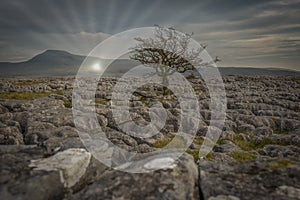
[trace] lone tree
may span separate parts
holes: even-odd
[[[132,49],[133,53],[130,58],[139,62],[147,66],[154,67],[158,75],[162,77],[162,84],[167,87],[168,81],[167,77],[175,72],[183,73],[189,70],[194,70],[193,66],[190,62],[204,65],[210,64],[208,63],[202,63],[202,59],[200,57],[201,52],[205,49],[207,45],[201,44],[201,48],[195,49],[188,48],[191,41],[192,34],[183,34],[178,32],[173,28],[159,27],[161,26],[156,25],[155,33],[153,38],[144,38],[138,37],[134,39],[139,43],[134,47]],[[216,56],[215,62],[220,61]]]

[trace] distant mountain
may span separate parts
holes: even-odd
[[[4,77],[25,76],[39,76],[43,77],[50,76],[72,76],[76,75],[79,68],[86,56],[75,55],[65,51],[55,50],[48,50],[40,54],[39,54],[25,62],[12,63],[6,62],[0,62],[0,76]],[[222,75],[251,75],[272,76],[281,75],[300,76],[300,72],[284,69],[256,68],[223,67],[220,67],[219,70]],[[138,62],[126,59],[119,59],[114,61],[105,72],[103,76],[118,76],[124,73],[133,67],[138,65]],[[92,58],[88,60],[91,62],[91,67],[95,63],[100,63],[113,61],[108,59]]]
[[[265,68],[254,68],[246,67],[248,68],[242,67],[219,67],[218,69],[222,75],[239,75],[258,76],[300,76],[300,72],[287,69]]]
[[[0,63],[0,70],[1,76],[57,76],[74,75],[83,61],[85,57],[71,54],[65,51],[53,50],[48,50],[24,62],[14,63],[10,63],[4,62]]]
[[[83,56],[74,55],[70,53],[65,51],[55,50],[48,50],[36,56],[25,62],[24,63],[24,64],[33,65],[37,65],[44,68],[57,66],[60,67],[78,66],[78,63],[80,66],[81,62],[86,58]]]
[[[48,50],[44,52],[35,56],[27,61],[15,63],[4,62],[0,62],[0,76],[4,77],[25,76],[32,76],[34,77],[39,76],[43,77],[50,76],[75,76],[79,68],[86,57],[85,56],[75,55],[65,51],[55,50]],[[117,59],[119,60],[114,61],[105,72],[104,75],[108,76],[112,76],[115,74],[121,74],[129,70],[132,66],[136,66],[137,63],[134,61],[122,59]],[[112,61],[113,60],[90,57],[87,61],[91,63],[91,66],[97,63],[103,63]]]

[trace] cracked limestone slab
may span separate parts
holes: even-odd
[[[89,165],[91,158],[91,153],[87,152],[85,149],[77,148],[72,148],[66,150],[62,152],[58,152],[58,153],[50,157],[36,160],[31,160],[29,167],[33,167],[35,171],[36,170],[54,171],[58,171],[60,175],[60,179],[64,186],[65,187],[69,188],[75,185],[85,173],[87,168]]]

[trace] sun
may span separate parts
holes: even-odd
[[[97,63],[93,65],[92,68],[94,71],[100,71],[101,69],[101,67],[99,63]]]

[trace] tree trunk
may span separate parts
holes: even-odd
[[[167,79],[168,73],[167,75],[166,70],[164,70],[163,77],[162,76],[163,80],[162,82],[163,86],[163,96],[165,96],[169,94],[168,83],[168,77]]]

